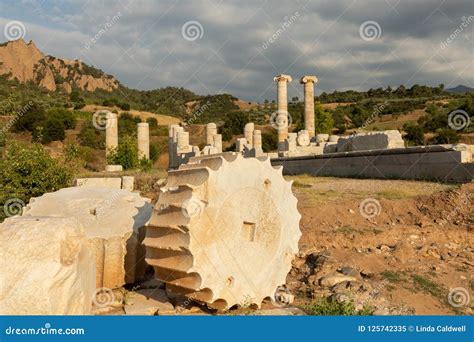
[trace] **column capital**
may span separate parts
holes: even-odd
[[[279,74],[281,75],[278,75],[274,77],[274,81],[279,82],[283,81],[290,82],[292,81],[292,77],[289,75],[283,74]]]
[[[318,78],[316,76],[312,76],[306,75],[308,76],[304,76],[300,79],[300,83],[303,84],[310,82],[316,83],[318,82]]]

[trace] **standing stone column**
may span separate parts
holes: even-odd
[[[253,135],[253,147],[257,153],[262,151],[262,140],[261,131],[259,130],[254,130]]]
[[[215,123],[208,123],[206,127],[206,144],[209,145],[213,145],[214,140],[213,136],[217,134],[217,127]]]
[[[251,148],[253,145],[253,137],[254,127],[254,123],[247,123],[244,127],[244,136],[247,141],[247,143]]]
[[[222,153],[222,136],[221,134],[217,134],[213,136],[213,145],[216,150],[216,153]]]
[[[304,76],[300,79],[300,83],[304,85],[304,114],[305,130],[308,132],[310,139],[315,136],[315,127],[314,98],[314,85],[318,80],[316,76]]]
[[[178,149],[183,149],[189,146],[189,132],[182,131],[177,133],[177,145]]]
[[[118,148],[118,124],[117,115],[111,112],[107,112],[106,115],[106,154],[107,156],[110,152],[110,151],[114,150]]]
[[[149,124],[147,123],[138,123],[137,126],[138,151],[139,160],[140,159],[150,159],[149,147],[150,143],[149,136]]]
[[[288,111],[287,88],[287,83],[293,81],[290,75],[281,74],[273,78],[277,83],[277,114],[275,120],[277,126],[278,132],[278,142],[283,142],[288,136]]]

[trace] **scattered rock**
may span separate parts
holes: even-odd
[[[319,284],[324,287],[332,287],[335,285],[345,281],[354,281],[358,280],[355,277],[342,275],[329,275],[324,277],[319,280]]]
[[[356,269],[355,269],[351,267],[347,267],[347,266],[339,269],[337,270],[341,273],[348,276],[352,276],[354,277],[360,274],[359,273]]]

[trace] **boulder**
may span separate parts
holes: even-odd
[[[329,275],[324,277],[319,280],[320,285],[324,287],[332,287],[342,282],[348,281],[347,282],[355,281],[357,280],[355,277],[335,274],[336,275]]]
[[[95,255],[96,261],[97,277],[96,284],[97,288],[105,287],[111,289],[119,287],[127,283],[133,283],[144,276],[146,266],[145,259],[145,249],[142,243],[145,236],[145,226],[150,218],[153,208],[149,199],[142,198],[139,194],[122,189],[115,189],[107,187],[86,187],[79,187],[65,188],[53,193],[48,193],[38,198],[31,199],[29,204],[24,209],[23,215],[38,216],[38,215],[47,216],[72,217],[77,219],[84,227],[89,244]]]
[[[77,315],[90,314],[92,301],[95,290],[95,277],[94,257],[90,250],[81,225],[78,221],[72,218],[42,217],[21,217],[17,216],[5,220],[0,226],[0,315]]]

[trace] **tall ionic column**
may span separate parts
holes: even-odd
[[[110,151],[114,150],[118,148],[118,124],[117,115],[111,112],[107,112],[106,115],[106,154],[107,156],[110,152]]]
[[[300,79],[300,83],[304,85],[304,114],[305,130],[308,132],[310,139],[315,136],[315,127],[314,98],[314,84],[318,82],[317,76],[304,76]]]
[[[149,136],[149,124],[147,123],[138,123],[137,126],[138,151],[138,155],[140,160],[144,158],[146,159],[150,159],[149,147],[150,143]]]
[[[217,127],[215,123],[208,123],[206,127],[206,144],[209,145],[213,145],[214,141],[214,140],[213,136],[217,134]]]
[[[278,131],[278,142],[283,142],[288,136],[288,111],[287,88],[287,83],[293,81],[290,75],[281,74],[273,78],[277,83],[277,113],[274,119],[274,124],[276,124]]]

